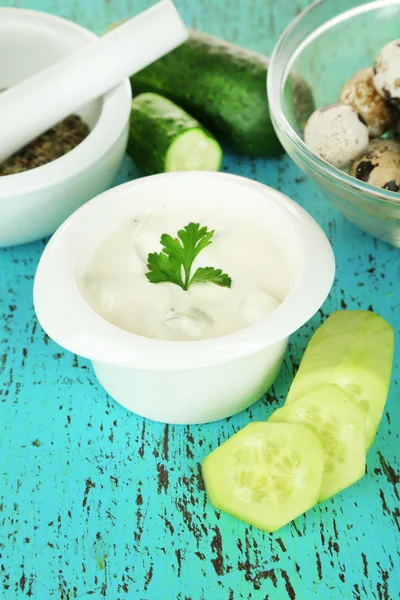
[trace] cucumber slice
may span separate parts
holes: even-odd
[[[169,100],[153,93],[145,93],[136,97],[132,102],[128,143],[127,150],[140,170],[147,175],[171,171],[192,171],[199,170],[218,171],[221,166],[223,153],[220,144],[193,117]]]
[[[284,423],[255,422],[248,425],[229,439],[204,459],[202,467],[206,489],[210,502],[216,507],[264,531],[272,532],[287,524],[317,503],[323,470],[323,446],[318,436],[309,427]]]
[[[394,336],[392,327],[381,317],[369,311],[339,311],[332,314],[315,333],[308,345],[295,378],[289,391],[286,404],[290,404],[312,391],[330,383],[337,384],[358,404],[366,410],[366,435],[367,449],[371,447],[382,416],[389,388],[393,358]]]
[[[293,403],[275,411],[270,418],[268,422],[301,423],[310,427],[321,439],[324,449],[324,469],[318,501],[321,502],[348,487],[360,479],[365,473],[366,447],[365,431],[366,419],[365,411],[353,401],[339,386],[332,384],[314,391]]]
[[[222,160],[222,152],[220,144],[201,128],[194,128],[179,135],[172,143],[167,152],[165,163],[165,172],[184,171],[197,171],[201,170],[210,171],[217,171],[220,169]]]

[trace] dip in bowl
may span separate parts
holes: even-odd
[[[272,385],[279,371],[289,336],[306,322],[319,308],[329,292],[334,276],[334,258],[329,242],[315,221],[300,207],[276,190],[244,178],[218,173],[190,172],[151,176],[119,186],[102,194],[77,211],[60,227],[47,246],[39,264],[34,287],[34,303],[39,322],[51,338],[68,350],[91,360],[99,381],[114,399],[133,412],[154,420],[170,423],[203,423],[227,417],[251,405]],[[146,278],[148,253],[161,252],[160,233],[173,235],[189,221],[215,230],[213,241],[198,258],[198,265],[219,268],[233,279],[231,288],[223,288],[211,283],[195,283],[186,291],[171,283],[151,283]],[[184,318],[177,326],[169,324],[172,309],[181,311],[175,321]],[[187,311],[193,308],[207,315],[194,318]]]

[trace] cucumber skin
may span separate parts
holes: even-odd
[[[133,96],[145,92],[152,92],[160,94],[175,102],[194,116],[222,141],[240,153],[255,157],[273,157],[283,153],[283,149],[276,135],[270,118],[266,88],[266,79],[269,62],[268,58],[230,43],[191,29],[189,40],[179,47],[130,78]]]
[[[384,410],[390,385],[394,350],[394,330],[387,321],[375,313],[365,310],[334,311],[312,337],[307,347],[286,399],[286,404],[294,403],[303,396],[327,384],[335,383],[342,387],[354,402],[357,402],[358,393],[352,390],[352,385],[359,387],[360,371],[367,379],[370,388],[363,390],[363,395],[370,404],[367,414],[367,450],[371,449]],[[362,331],[369,328],[369,339],[362,339]],[[356,369],[361,363],[361,370]]]
[[[128,143],[127,150],[141,172],[146,175],[150,175],[165,172],[165,163],[168,150],[176,138],[189,130],[205,130],[196,120],[179,107],[164,97],[151,93],[145,93],[136,97],[132,102]]]

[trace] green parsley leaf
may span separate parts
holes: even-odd
[[[190,281],[190,284],[198,282],[211,282],[217,285],[224,287],[231,287],[231,279],[228,275],[223,273],[221,269],[215,269],[212,267],[205,267],[203,268],[198,268]]]
[[[146,275],[151,283],[171,282],[178,285],[183,289],[187,291],[191,284],[198,282],[208,282],[225,287],[231,287],[231,278],[220,270],[210,267],[198,268],[191,278],[191,271],[194,260],[202,250],[211,244],[214,231],[208,231],[206,226],[200,227],[199,223],[190,223],[177,233],[177,239],[167,234],[161,235],[162,252],[148,254],[148,266],[150,270]]]
[[[148,268],[151,270],[146,275],[150,282],[154,283],[171,282],[176,284],[183,288],[184,286],[182,279],[181,263],[177,260],[162,253],[159,254],[153,253],[148,255]]]

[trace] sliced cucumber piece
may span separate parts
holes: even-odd
[[[220,169],[222,160],[222,152],[220,144],[201,128],[195,128],[187,131],[175,138],[167,152],[165,163],[165,172],[184,171],[196,171],[200,170],[211,171],[217,171]]]
[[[318,436],[307,426],[282,423],[257,422],[249,424],[206,457],[202,466],[206,490],[211,503],[216,507],[264,531],[272,532],[285,525],[310,508],[318,501],[323,469],[323,446]]]
[[[136,97],[132,102],[128,145],[127,149],[137,166],[146,175],[174,171],[194,171],[198,170],[219,171],[222,161],[222,148],[212,135],[201,126],[199,122],[169,100],[153,93],[145,93]]]
[[[348,487],[360,479],[365,474],[366,445],[365,434],[366,415],[364,410],[354,402],[339,386],[332,384],[314,391],[293,403],[275,411],[270,418],[268,422],[301,423],[310,427],[321,439],[324,449],[324,471],[318,500],[321,502]]]
[[[337,384],[358,404],[366,410],[366,433],[367,449],[372,445],[382,416],[389,388],[393,358],[394,334],[392,327],[381,317],[369,311],[339,311],[332,314],[315,333],[308,345],[295,378],[289,391],[286,403],[290,404],[312,391],[330,383]]]

